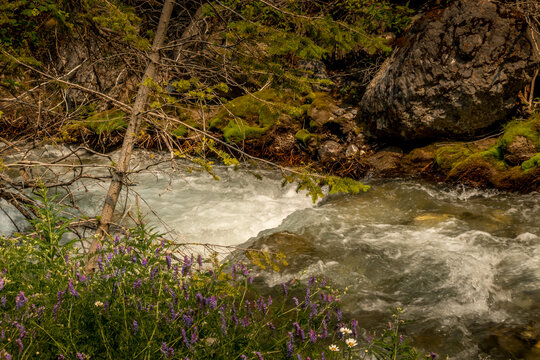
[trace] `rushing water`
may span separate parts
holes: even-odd
[[[159,228],[187,242],[220,244],[252,246],[286,253],[289,264],[280,274],[263,274],[264,283],[271,288],[292,277],[307,277],[313,274],[325,274],[334,286],[349,289],[343,301],[345,311],[360,320],[361,328],[371,330],[385,323],[392,308],[404,307],[406,318],[415,320],[405,328],[417,346],[448,355],[453,359],[539,359],[538,348],[533,346],[540,338],[540,193],[522,195],[433,185],[410,181],[374,182],[372,191],[354,196],[332,196],[314,206],[309,198],[295,192],[293,187],[282,188],[279,174],[264,170],[260,181],[248,171],[222,167],[217,169],[220,182],[201,172],[164,174],[160,172],[146,173],[133,178],[137,185],[131,187],[131,194],[140,194],[142,208]],[[99,212],[104,190],[94,183],[87,183],[75,193],[75,197],[88,215]],[[6,216],[0,212],[0,233],[15,230]],[[3,203],[2,207],[17,221],[16,213]]]

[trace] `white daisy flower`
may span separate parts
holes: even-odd
[[[345,340],[345,342],[349,348],[355,347],[357,345],[357,341],[353,338],[349,338]]]
[[[339,330],[343,335],[348,334],[352,334],[352,330],[348,329],[350,328],[345,327],[341,327]]]
[[[99,301],[96,301],[94,305],[98,307],[103,307],[104,303],[103,305],[103,302]]]
[[[330,351],[337,352],[339,351],[339,347],[337,345],[333,344],[329,346]]]

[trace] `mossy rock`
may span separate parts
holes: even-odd
[[[240,142],[249,139],[254,139],[262,137],[269,129],[269,127],[261,127],[251,126],[240,120],[236,122],[232,121],[231,120],[228,124],[223,130],[224,139],[228,142]]]
[[[540,151],[540,113],[536,112],[538,113],[533,114],[529,119],[525,120],[516,120],[512,121],[506,125],[504,129],[504,133],[499,140],[499,144],[504,151],[518,136],[523,136],[536,145],[538,151]]]
[[[445,146],[436,151],[435,156],[435,161],[438,167],[443,170],[448,171],[452,169],[458,163],[464,160],[474,153],[472,150],[467,144],[457,144],[455,145]]]
[[[523,162],[521,166],[522,170],[526,171],[530,171],[536,168],[540,168],[540,152],[539,152],[528,160]]]
[[[307,108],[303,106],[301,97],[295,97],[293,93],[286,91],[278,91],[274,89],[266,89],[252,94],[248,94],[237,98],[227,103],[221,111],[209,121],[209,128],[214,131],[218,130],[223,132],[225,140],[231,142],[236,142],[260,137],[269,131],[275,125],[279,123],[281,119],[289,118],[297,120],[303,117],[307,113]]]
[[[302,130],[297,131],[295,135],[295,139],[300,143],[307,149],[312,152],[315,152],[320,142],[320,138],[318,135],[310,133],[309,131],[305,129],[300,129]]]

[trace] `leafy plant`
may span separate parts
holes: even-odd
[[[240,359],[338,358],[416,359],[414,350],[403,342],[398,330],[402,322],[397,316],[392,323],[391,333],[385,332],[380,339],[361,339],[357,321],[345,322],[339,306],[340,293],[330,288],[324,278],[311,277],[305,286],[295,280],[282,284],[282,295],[273,298],[259,295],[252,286],[253,277],[246,262],[220,263],[214,255],[207,258],[182,253],[182,246],[166,240],[139,216],[137,226],[99,246],[96,273],[83,274],[80,254],[75,247],[66,248],[62,260],[49,264],[41,260],[50,253],[39,239],[52,238],[53,227],[35,221],[33,232],[37,235],[20,238],[0,238],[0,306],[4,314],[0,323],[0,359],[27,359],[31,358],[70,359]],[[43,219],[46,224],[56,223],[58,210],[48,209]],[[328,346],[344,343],[347,348],[339,357]],[[46,194],[41,196],[52,206]]]

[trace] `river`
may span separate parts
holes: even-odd
[[[171,237],[185,242],[261,248],[286,253],[289,264],[281,273],[262,273],[262,283],[270,289],[293,277],[306,278],[314,274],[324,274],[335,287],[348,289],[343,301],[344,311],[360,320],[360,326],[367,330],[376,329],[386,322],[392,308],[401,307],[405,309],[404,317],[413,321],[406,326],[406,332],[419,347],[447,355],[452,359],[540,359],[538,349],[532,346],[540,339],[540,193],[524,195],[402,180],[382,181],[368,180],[373,189],[363,194],[331,196],[314,205],[304,193],[297,193],[292,185],[281,187],[281,174],[270,170],[235,170],[231,167],[218,166],[214,169],[221,180],[217,181],[207,173],[195,171],[170,172],[163,167],[135,176],[128,203],[133,203],[135,193],[140,197],[141,208],[149,221]],[[105,187],[94,182],[78,184],[75,198],[85,213],[94,214],[100,209]],[[14,232],[14,226],[5,214],[0,211],[0,232]],[[16,222],[21,220],[14,210],[0,202],[3,208]]]

